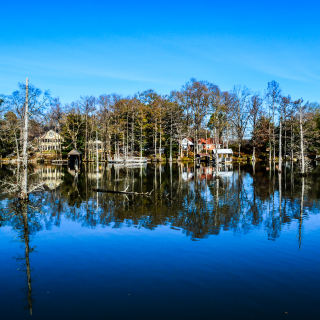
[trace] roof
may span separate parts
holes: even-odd
[[[198,140],[198,144],[217,144],[215,143],[219,144],[219,139],[217,138],[208,138],[206,143],[206,139],[205,138],[201,138],[199,139]]]
[[[188,140],[188,138],[184,138],[183,140],[182,138],[182,143],[183,145],[185,141],[188,145],[194,145],[193,141],[189,138]]]
[[[218,154],[233,154],[233,153],[232,149],[217,149]],[[214,148],[213,153],[216,153],[216,149],[215,150]]]
[[[54,130],[50,130],[48,131],[39,137],[42,138],[52,138],[56,137],[60,138],[60,135],[56,132]]]
[[[83,154],[76,149],[74,149],[67,154],[69,155],[81,155]]]
[[[210,157],[210,155],[206,153],[200,153],[195,156],[197,157]]]
[[[198,144],[206,144],[210,145],[217,144],[221,144],[219,140],[219,138],[208,138],[207,140],[204,138],[199,138],[198,140]],[[191,138],[184,138],[183,140],[182,138],[182,143],[185,144],[186,144],[186,140],[188,140],[188,145],[194,145],[194,140]]]

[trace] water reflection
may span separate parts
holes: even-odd
[[[20,207],[21,209],[21,213],[23,220],[23,231],[25,250],[25,254],[24,258],[25,262],[27,279],[27,296],[28,306],[30,311],[30,315],[32,315],[32,301],[33,303],[32,294],[32,287],[31,282],[32,284],[31,275],[31,271],[29,255],[34,249],[30,249],[29,242],[29,231],[28,224],[27,203],[22,202],[18,208]]]
[[[97,171],[95,164],[84,164],[80,171],[75,172],[63,166],[30,166],[31,178],[36,182],[45,182],[45,190],[32,194],[28,203],[18,202],[13,195],[0,194],[0,227],[9,226],[14,230],[23,246],[23,254],[17,258],[23,265],[21,269],[27,282],[24,290],[27,307],[32,315],[34,302],[32,287],[34,273],[31,267],[30,256],[35,248],[29,245],[32,239],[41,229],[50,230],[55,227],[59,227],[67,220],[80,224],[85,228],[94,228],[98,226],[108,226],[114,228],[125,228],[131,226],[153,230],[160,226],[166,225],[185,234],[192,240],[204,239],[212,235],[218,235],[224,232],[230,231],[237,235],[250,233],[257,229],[262,230],[268,239],[274,241],[281,236],[284,227],[296,221],[296,231],[297,247],[303,250],[303,226],[305,219],[319,212],[319,185],[318,178],[320,167],[316,168],[312,174],[305,178],[300,176],[295,167],[287,163],[281,174],[273,163],[262,164],[258,163],[242,165],[238,164],[218,167],[218,177],[215,168],[202,165],[198,168],[192,164],[152,164],[140,166],[100,165]],[[139,192],[148,192],[153,191],[150,197],[121,194],[93,192],[93,188],[102,188],[115,191],[124,190]],[[16,170],[3,165],[0,171],[0,178],[9,177],[14,181]]]
[[[27,284],[20,290],[24,293],[24,298],[27,302],[27,306],[25,308],[29,310],[31,316],[33,312],[33,303],[34,301],[32,291],[32,285],[33,281],[31,264],[30,259],[30,254],[35,252],[35,247],[30,246],[31,237],[43,228],[43,220],[38,216],[39,210],[39,200],[34,200],[33,205],[27,202],[13,201],[8,204],[4,207],[2,207],[1,214],[2,225],[11,225],[16,234],[13,240],[21,243],[22,254],[17,253],[15,257],[19,265],[18,271],[23,273]]]
[[[298,240],[301,246],[303,217],[318,212],[318,196],[317,187],[309,190],[308,186],[315,182],[316,173],[305,178],[296,173],[294,167],[287,164],[281,174],[273,163],[240,165],[219,167],[218,179],[214,167],[208,166],[196,167],[192,164],[169,164],[165,165],[161,164],[132,167],[120,165],[100,165],[98,173],[94,164],[85,164],[80,172],[73,172],[62,166],[38,166],[29,169],[34,172],[33,179],[45,182],[46,191],[35,194],[45,199],[45,215],[39,217],[47,227],[60,225],[62,215],[68,219],[80,222],[83,226],[92,227],[99,225],[110,225],[115,228],[134,225],[151,229],[167,224],[184,231],[192,240],[218,234],[224,230],[231,230],[235,233],[246,233],[257,227],[265,229],[270,240],[274,240],[280,236],[283,225],[288,224],[295,218],[300,224]],[[117,191],[132,191],[144,193],[153,190],[151,197],[107,193],[102,194],[92,191],[94,187]],[[3,168],[1,175],[14,174],[7,168]],[[4,200],[6,195],[0,195]]]

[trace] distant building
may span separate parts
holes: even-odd
[[[189,149],[189,150],[193,150],[194,144],[192,139],[190,138],[184,138],[183,140],[182,138],[181,145],[183,150],[185,151]]]
[[[82,153],[76,149],[74,149],[68,153],[68,162],[69,166],[74,166],[75,164],[78,168],[81,164],[82,158]]]
[[[49,130],[49,131],[39,138],[38,139],[38,145],[39,149],[43,151],[52,150],[59,150],[61,149],[61,145],[63,140],[59,134],[52,130]]]
[[[212,150],[216,148],[216,145],[218,149],[221,148],[221,144],[218,138],[212,139],[214,138],[209,138],[206,140],[205,138],[202,138],[198,139],[198,148],[199,152],[204,151]],[[194,140],[190,138],[184,138],[183,140],[182,138],[181,144],[183,151],[189,150],[193,151],[195,146],[194,145]]]
[[[216,146],[218,150],[219,148],[220,150],[221,144],[218,138],[208,138],[207,140],[203,138],[199,139],[198,140],[198,147],[199,151],[204,151],[216,149]]]
[[[90,140],[86,143],[87,145],[88,150],[96,150],[97,145],[98,147],[98,149],[101,150],[103,145],[103,142],[99,140]]]

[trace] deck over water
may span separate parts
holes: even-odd
[[[108,163],[147,163],[148,160],[147,157],[116,157],[112,158],[108,158]]]

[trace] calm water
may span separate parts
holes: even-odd
[[[0,192],[0,289],[1,319],[239,319],[319,319],[320,259],[320,200],[320,172],[316,169],[306,178],[301,178],[294,168],[287,166],[279,176],[277,169],[266,165],[235,165],[220,177],[219,181],[214,180],[211,168],[172,164],[129,168],[111,166],[101,167],[98,174],[93,166],[84,167],[78,175],[66,167],[42,166],[29,167],[33,183],[45,182],[45,190],[32,194],[27,206]],[[96,186],[104,189],[143,192],[153,191],[150,197],[92,192]],[[16,178],[9,166],[1,166],[0,179],[10,179],[14,183]]]

